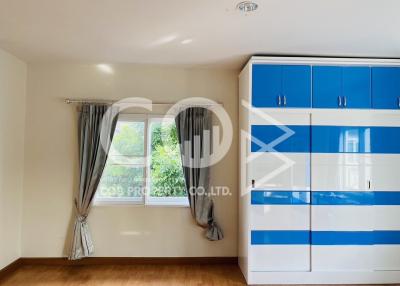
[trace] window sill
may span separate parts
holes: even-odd
[[[185,208],[189,208],[189,203],[185,203],[169,202],[148,202],[143,206],[148,207],[174,207]]]
[[[128,206],[139,207],[171,207],[188,208],[190,203],[186,200],[179,200],[160,198],[153,198],[146,201],[141,200],[121,199],[98,199],[93,202],[93,207],[114,206],[124,206],[124,207]]]
[[[114,199],[103,199],[101,200],[95,200],[93,204],[93,206],[143,206],[144,204],[143,200],[138,200],[118,199],[112,200]]]
[[[145,206],[164,207],[189,207],[189,202],[187,198],[188,197],[154,197],[150,196],[146,198]]]

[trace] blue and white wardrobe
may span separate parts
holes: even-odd
[[[368,283],[400,283],[400,61],[387,60],[253,57],[240,74],[240,113],[241,145],[239,213],[239,264],[249,284]]]

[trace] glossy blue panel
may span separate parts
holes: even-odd
[[[347,126],[321,126],[315,125],[311,127],[312,129],[312,138],[311,151],[317,153],[371,153],[394,154],[400,154],[400,127],[369,127]],[[383,138],[387,138],[389,140],[383,140]]]
[[[292,107],[307,108],[311,107],[311,66],[293,65],[283,65],[282,68],[282,95],[286,97],[286,107]]]
[[[312,137],[312,147],[311,145],[312,152],[321,153],[369,153],[370,149],[370,130],[364,127],[330,126],[320,126],[316,125],[311,127],[313,136]]]
[[[377,205],[400,205],[400,192],[392,192],[384,191],[380,191],[378,192],[374,192],[374,204]]]
[[[251,145],[251,152],[288,152],[309,153],[311,149],[310,148],[310,126],[304,125],[287,125],[283,127],[288,128],[293,132],[294,132],[291,136],[279,143],[278,140],[280,140],[284,134],[288,134],[283,130],[282,131],[283,126],[269,125],[251,125],[251,134],[253,138]]]
[[[254,245],[282,244],[299,245],[304,245],[302,244],[309,245],[310,243],[310,231],[304,230],[280,231],[282,230],[272,230],[264,231],[259,230],[255,231],[251,231],[251,244]]]
[[[379,230],[375,230],[374,233],[374,244],[381,244],[379,245],[386,244],[400,244],[400,231],[395,231]]]
[[[310,191],[251,191],[251,204],[254,205],[306,205],[310,203]]]
[[[400,67],[372,67],[372,107],[376,109],[399,109],[400,84]]]
[[[311,234],[311,244],[314,245],[374,245],[374,236],[373,231],[313,231]]]
[[[341,192],[335,191],[333,192],[312,192],[312,204],[315,205],[374,205],[374,192]]]
[[[253,64],[252,69],[252,105],[255,107],[278,107],[278,96],[281,95],[282,89],[282,66],[278,65]]]
[[[313,69],[313,107],[318,108],[338,108],[338,97],[342,95],[342,68],[335,66],[314,66]]]
[[[343,67],[342,76],[342,94],[345,98],[346,104],[345,108],[371,108],[371,69],[368,67]]]
[[[363,192],[335,191],[313,191],[311,194],[311,204],[314,205],[390,205],[400,205],[400,192],[384,192],[386,191],[373,192],[361,191]],[[251,205],[301,205],[310,204],[310,191],[266,191],[259,190],[251,192]]]
[[[251,232],[251,245],[258,245],[322,245],[328,246],[331,245],[375,245],[400,244],[400,231],[374,230],[376,231],[320,231],[294,230],[285,231],[283,230],[255,230]]]
[[[371,141],[371,153],[400,154],[400,127],[370,127]]]

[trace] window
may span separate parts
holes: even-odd
[[[160,117],[139,117],[131,115],[121,115],[118,121],[109,154],[107,161],[96,195],[95,204],[128,204],[126,203],[153,205],[188,205],[187,195],[185,189],[180,153],[175,123],[173,118],[166,120]]]

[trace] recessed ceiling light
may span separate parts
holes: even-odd
[[[250,12],[254,11],[258,8],[258,4],[254,2],[250,1],[245,1],[238,3],[236,7],[242,12]]]
[[[97,68],[104,73],[110,74],[114,73],[114,71],[113,69],[110,65],[106,64],[99,64],[98,63]]]
[[[194,41],[192,40],[194,39],[184,39],[186,40],[182,40],[181,43],[181,44],[185,44],[183,45],[188,44]]]

